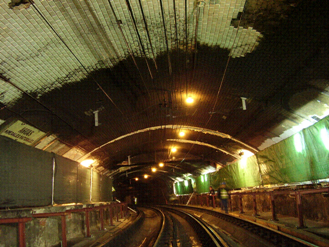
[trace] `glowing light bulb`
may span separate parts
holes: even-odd
[[[83,161],[80,163],[82,166],[88,167],[96,161],[92,159],[88,159]]]
[[[136,176],[135,181],[138,181],[140,179],[137,177]]]
[[[171,152],[175,153],[177,151],[177,147],[176,149],[175,147],[171,149]]]
[[[186,103],[191,104],[195,101],[194,100],[193,98],[189,96],[186,100]]]
[[[147,179],[148,177],[147,173],[146,175],[145,173],[144,178]]]
[[[181,137],[185,136],[185,132],[181,131],[179,134],[180,138]]]
[[[161,162],[160,164],[159,162],[159,167],[163,167],[164,165],[165,164]]]
[[[153,171],[151,172],[156,172],[157,169],[153,167],[151,170]]]

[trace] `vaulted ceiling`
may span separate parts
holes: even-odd
[[[217,165],[224,166],[237,159],[245,152],[249,151],[254,153],[275,143],[328,115],[329,96],[328,79],[328,8],[324,1],[278,0],[108,0],[35,0],[0,1],[0,125],[2,132],[18,120],[44,133],[43,137],[30,145],[44,150],[54,152],[79,161],[91,157],[96,160],[95,169],[106,175],[124,179],[150,173],[150,168],[164,161],[165,165],[153,178],[172,178],[188,173],[197,174]],[[195,101],[190,105],[184,101],[191,96]],[[184,138],[178,135],[180,131],[186,132]],[[171,147],[176,147],[178,152],[172,153]]]

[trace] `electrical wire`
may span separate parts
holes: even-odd
[[[172,70],[170,56],[168,42],[167,32],[164,18],[164,12],[163,7],[162,0],[160,0],[161,14],[162,18],[162,22],[164,30],[165,39],[167,55],[168,59],[169,75],[173,74],[172,73]]]
[[[145,81],[141,73],[139,66],[138,66],[132,51],[126,38],[121,27],[121,25],[118,18],[110,1],[111,0],[108,0],[110,7],[114,16],[119,29],[127,47],[129,51],[129,53],[137,69],[142,81],[147,92],[150,97],[150,93],[147,86],[146,85]]]
[[[147,35],[150,45],[151,50],[153,57],[153,59],[156,70],[158,69],[157,64],[155,59],[155,55],[153,49],[153,47],[150,36],[147,23],[143,9],[143,7],[141,1],[142,0],[138,0],[143,19],[145,28],[146,30]]]
[[[29,0],[34,9],[45,22],[49,27],[55,34],[58,38],[64,45],[75,59],[77,60],[80,65],[84,70],[88,75],[89,73],[89,72],[83,64],[67,44],[58,33],[52,26],[45,17],[39,10],[35,5],[32,0]],[[105,94],[106,96],[116,108],[122,115],[124,115],[122,111],[120,109],[114,102],[111,97],[107,94]],[[92,79],[99,88],[104,92],[106,91],[101,87],[101,86],[95,79],[93,76]]]
[[[228,56],[228,59],[227,59],[224,72],[220,82],[219,88],[218,88],[214,105],[212,108],[213,113],[217,104],[219,96],[220,93],[223,85],[227,70],[230,60],[231,56]],[[244,15],[244,11],[243,11],[240,17],[236,32],[234,40],[232,44],[231,49],[232,49],[235,43],[237,35],[242,18]],[[185,155],[185,156],[180,163],[176,165],[176,166],[182,163],[190,152],[191,152],[195,145],[193,143],[189,150]],[[203,129],[206,129],[213,115],[211,113]],[[197,141],[200,139],[201,135],[201,133],[199,133],[195,141]],[[247,0],[245,4],[247,4]]]
[[[153,77],[151,69],[149,63],[148,63],[146,54],[144,46],[139,33],[135,18],[130,4],[129,0],[126,0],[126,3],[132,20],[134,25],[135,31],[137,35],[139,42],[141,48],[144,56],[145,61],[147,65],[150,77],[153,79]]]

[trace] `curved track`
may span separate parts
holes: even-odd
[[[203,221],[192,215],[183,211],[172,208],[167,208],[160,208],[164,213],[166,220],[160,235],[154,245],[154,247],[171,246],[205,246],[209,247],[230,246],[226,244],[226,243],[213,228],[203,222]]]
[[[164,247],[168,246],[173,247],[197,247],[201,246],[212,247],[224,246],[269,247],[279,246],[286,247],[316,246],[308,242],[270,228],[260,225],[256,223],[241,219],[234,216],[221,213],[217,211],[194,207],[178,206],[164,206],[160,207],[143,207],[139,208],[139,219],[134,222],[129,229],[123,230],[120,235],[114,236],[101,244],[92,246],[141,247]]]
[[[119,247],[146,247],[153,246],[154,243],[161,230],[161,227],[163,223],[163,214],[158,209],[152,208],[146,208],[142,207],[137,209],[138,215],[134,221],[127,227],[120,230],[117,234],[113,235],[108,235],[103,237],[99,239],[91,246],[94,247],[112,246]]]
[[[218,231],[224,230],[229,236],[233,238],[244,246],[273,246],[292,247],[317,246],[304,240],[298,238],[273,229],[268,227],[263,226],[253,222],[241,219],[231,215],[222,213],[217,211],[204,209],[195,207],[180,206],[176,206],[173,208],[178,208],[185,211],[197,216],[203,220],[207,221],[216,226]]]

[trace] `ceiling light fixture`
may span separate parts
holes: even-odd
[[[238,151],[240,152],[238,153],[241,158],[247,158],[255,154],[251,152],[248,150],[242,149]]]
[[[135,181],[138,181],[140,179],[137,177],[136,176]]]
[[[157,169],[154,167],[150,170],[152,170],[152,172],[156,172]]]
[[[185,136],[185,132],[184,131],[180,131],[179,134],[180,137],[184,137]]]
[[[147,179],[148,177],[147,173],[146,175],[145,173],[144,178]]]
[[[172,153],[175,153],[177,150],[176,146],[175,148],[174,146],[171,150]]]
[[[159,162],[159,167],[163,167],[164,165],[165,164],[161,162],[160,164]]]
[[[81,165],[86,167],[90,167],[91,165],[92,164],[96,161],[92,159],[88,159],[86,160],[85,160],[80,163]]]

